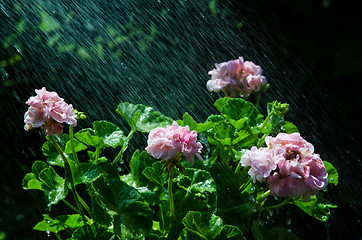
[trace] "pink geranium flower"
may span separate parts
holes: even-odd
[[[199,153],[201,151],[202,147],[201,143],[197,142],[197,131],[189,131],[189,126],[181,127],[174,121],[172,125],[165,128],[158,127],[154,129],[149,133],[148,141],[148,145],[145,150],[152,156],[158,159],[170,159],[174,157],[179,153],[183,154],[188,162],[190,162],[192,166],[194,162],[194,155],[195,155],[202,160],[202,158]]]
[[[226,96],[233,97],[238,97],[240,96],[245,97],[249,96],[253,92],[260,91],[262,84],[266,84],[266,80],[264,76],[262,76],[262,68],[249,61],[244,62],[244,58],[240,57],[237,59],[226,62],[215,64],[215,69],[211,70],[208,74],[211,75],[211,79],[207,82],[207,86],[208,90],[216,92],[223,91]]]
[[[326,187],[328,175],[324,165],[318,154],[315,154],[313,145],[302,138],[299,133],[295,133],[289,134],[281,133],[274,137],[266,137],[265,141],[268,147],[258,149],[254,147],[243,155],[240,162],[242,166],[250,166],[249,174],[254,181],[258,180],[260,182],[267,180],[271,195],[275,195],[281,197],[289,196],[295,198],[303,194],[303,201],[308,201],[312,195],[315,195]]]
[[[24,116],[24,122],[25,124],[24,129],[28,131],[34,128],[43,127],[46,134],[48,136],[55,134],[61,135],[63,131],[63,126],[60,124],[64,122],[73,126],[77,126],[76,116],[73,111],[73,107],[65,102],[63,98],[60,98],[56,92],[48,92],[44,86],[41,90],[34,90],[38,95],[30,97],[26,104],[30,106],[28,110]]]

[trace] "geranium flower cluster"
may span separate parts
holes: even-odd
[[[315,154],[313,145],[302,138],[299,133],[295,133],[289,134],[281,133],[274,137],[267,136],[265,140],[267,147],[263,148],[258,148],[254,146],[243,155],[240,162],[242,166],[250,166],[249,174],[254,182],[258,181],[261,182],[267,180],[271,195],[275,195],[281,197],[289,196],[293,198],[303,195],[303,201],[308,201],[312,195],[315,195],[326,187],[328,180],[328,176],[324,165],[318,154]]]
[[[267,84],[266,78],[262,74],[262,68],[252,62],[248,61],[244,61],[243,57],[239,57],[238,59],[226,62],[215,64],[216,69],[209,71],[208,74],[211,75],[211,80],[207,81],[207,86],[208,90],[216,92],[223,91],[227,97],[232,97],[247,97],[253,92],[260,91],[262,84]]]
[[[177,157],[177,153],[182,153],[185,157],[188,162],[192,165],[194,164],[194,155],[195,155],[202,160],[202,158],[199,153],[203,147],[201,143],[196,141],[198,135],[196,131],[190,131],[189,126],[182,127],[178,125],[176,121],[173,121],[172,126],[168,126],[165,128],[158,127],[150,131],[148,138],[148,145],[145,150],[152,156],[158,159],[171,159]]]
[[[30,97],[26,103],[29,107],[28,111],[24,114],[24,122],[25,124],[24,129],[28,131],[34,128],[43,127],[44,131],[48,137],[54,134],[61,135],[63,132],[63,126],[60,124],[66,122],[74,127],[77,125],[76,115],[73,111],[73,107],[65,102],[63,98],[60,98],[56,92],[48,92],[44,86],[41,90],[34,90],[38,95]]]

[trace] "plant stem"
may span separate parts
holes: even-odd
[[[76,166],[79,165],[79,160],[76,153],[75,148],[75,144],[73,130],[73,126],[71,125],[70,124],[69,129],[70,142],[71,144],[72,154],[76,164]]]
[[[272,110],[268,115],[267,117],[260,128],[259,132],[260,131],[261,132],[264,128],[267,123],[270,119],[273,114],[274,114],[274,110]]]
[[[120,159],[122,159],[124,151],[127,149],[128,145],[129,142],[133,135],[136,131],[136,130],[132,128],[126,139],[123,144],[120,151],[117,155],[112,163],[112,164],[116,164]]]
[[[70,171],[70,174],[65,174],[68,175],[70,177],[71,191],[73,192],[73,196],[76,203],[78,209],[80,213],[84,225],[86,225],[86,220],[84,214],[83,209],[79,202],[79,196],[76,191],[74,183],[74,174],[70,166],[68,161],[59,145],[58,144],[55,140],[53,136],[50,136],[49,138],[57,150],[61,157],[64,163],[66,173],[68,171]]]
[[[62,199],[63,203],[64,203],[70,208],[74,211],[78,213],[79,215],[80,211],[79,210],[69,203],[69,202],[64,199]]]
[[[281,203],[276,205],[263,208],[262,210],[268,210],[277,208],[281,207],[290,203],[290,202],[287,198]]]
[[[170,219],[169,234],[169,236],[171,232],[174,224],[174,218],[175,212],[174,201],[172,189],[173,178],[174,174],[174,170],[173,170],[169,172],[168,187],[168,192],[170,204]]]

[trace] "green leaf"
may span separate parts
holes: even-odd
[[[153,129],[157,127],[165,127],[172,124],[172,119],[163,115],[159,112],[150,107],[143,105],[139,104],[135,105],[131,103],[125,102],[119,104],[116,110],[128,123],[133,129],[143,132],[149,132]]]
[[[239,98],[234,98],[224,97],[226,98],[221,98],[216,101],[214,105],[226,119],[227,119],[232,123],[238,120],[242,119],[246,117],[248,119],[249,123],[250,126],[253,127],[263,122],[263,115],[261,115],[255,106],[251,103],[243,99]]]
[[[80,163],[78,167],[78,174],[80,179],[82,183],[88,183],[88,184],[93,182],[103,175],[104,174],[105,174],[104,170],[98,165],[96,165],[92,163]]]
[[[204,123],[198,123],[193,119],[191,115],[190,115],[186,112],[183,116],[183,120],[178,120],[177,122],[180,126],[184,126],[188,125],[189,126],[191,131],[194,130],[198,133],[204,132],[205,131],[209,129],[213,126],[213,123],[211,121],[207,121]]]
[[[44,191],[44,189],[42,187],[42,182],[38,180],[34,173],[27,173],[24,177],[22,181],[22,185],[23,189],[28,190],[32,189],[35,190],[39,190]]]
[[[234,226],[230,225],[224,225],[222,232],[216,237],[216,240],[223,240],[227,239],[232,240],[246,240],[243,235],[241,231],[241,230]]]
[[[79,214],[67,215],[62,215],[58,216],[54,219],[52,219],[49,215],[45,214],[43,215],[45,219],[35,225],[34,230],[49,232],[57,233],[61,231],[69,228],[71,229],[75,229],[84,225],[84,224],[80,215]]]
[[[299,132],[298,128],[292,123],[287,121],[284,121],[283,125],[282,126],[283,132],[290,134],[290,133]]]
[[[143,170],[142,174],[150,180],[155,182],[161,186],[162,186],[165,184],[168,175],[165,172],[164,174],[163,165],[160,161],[158,161],[154,163],[153,162],[152,167],[147,167]]]
[[[65,227],[56,220],[52,219],[48,214],[44,214],[44,220],[43,220],[35,225],[33,229],[35,230],[49,232],[57,233],[65,229]]]
[[[118,240],[119,238],[112,232],[102,227],[94,226],[94,224],[90,226],[83,226],[77,229],[73,234],[71,240]],[[94,232],[89,230],[92,228],[96,228],[98,230]]]
[[[126,137],[123,133],[123,132],[119,127],[112,123],[105,121],[97,121],[93,122],[93,127],[96,133],[96,135],[103,139],[103,142],[108,148],[109,146],[114,148],[123,144],[123,143],[126,139]]]
[[[328,184],[334,184],[336,186],[338,183],[338,179],[339,177],[337,169],[330,163],[326,161],[323,161],[324,164],[326,168],[326,172],[328,173]]]
[[[213,210],[216,208],[216,185],[214,181],[209,172],[199,169],[190,168],[186,168],[185,172],[174,179],[179,187],[185,190],[188,194],[190,193],[196,199],[200,202],[201,201],[208,209]]]
[[[115,215],[116,222],[115,220],[115,225],[122,224],[133,231],[144,234],[145,236],[150,231],[153,224],[152,216],[152,211],[148,204],[144,202],[137,201],[127,206],[120,211],[118,213],[116,217]]]
[[[102,169],[108,174],[100,177],[92,183],[94,189],[98,199],[107,209],[117,212],[123,210],[121,209],[125,207],[134,202],[139,198],[139,194],[136,189],[132,187],[121,181],[116,167],[110,164],[103,164]]]
[[[274,239],[283,240],[298,240],[299,238],[298,236],[290,232],[285,228],[280,227],[270,228],[262,228],[255,220],[252,225],[251,232],[252,230],[253,238],[256,240],[276,240]]]
[[[56,149],[53,145],[51,141],[48,140],[48,141],[44,143],[42,147],[42,151],[45,156],[47,156],[46,160],[48,164],[57,166],[64,167],[64,163],[63,160],[60,155]],[[66,145],[70,138],[68,134],[62,134],[61,138],[56,135],[54,135],[54,137],[63,152],[65,152]],[[72,155],[64,153],[65,157],[69,160],[72,159]]]
[[[89,146],[96,147],[100,147],[103,145],[103,141],[98,135],[97,137],[96,131],[90,128],[86,128],[81,130],[74,135],[79,141]]]
[[[39,180],[43,181],[42,182],[42,188],[45,189],[45,193],[48,204],[49,207],[57,203],[61,200],[66,198],[68,191],[65,184],[65,180],[56,173],[54,169],[50,166],[50,167],[45,169],[40,172],[39,176]]]
[[[326,200],[321,196],[317,196],[315,195],[311,197],[311,198],[308,202],[304,202],[302,201],[302,197],[297,198],[299,199],[294,200],[294,204],[297,206],[309,215],[323,222],[326,222],[331,214],[330,211],[331,208],[337,208],[337,206],[331,203]]]
[[[210,172],[216,184],[217,190],[217,215],[224,219],[225,223],[236,226],[241,229],[242,232],[250,230],[251,218],[251,214],[250,210],[252,207],[253,191],[246,191],[242,193],[242,189],[247,189],[251,186],[250,177],[246,172],[239,171],[235,174],[228,165],[223,163],[216,162],[210,167]]]
[[[143,171],[148,167],[153,166],[151,165],[157,161],[158,160],[151,156],[145,151],[140,152],[139,150],[136,150],[132,156],[129,165],[132,179],[136,184],[137,187],[145,186],[149,183],[149,179],[143,174]]]
[[[76,152],[77,152],[87,149],[87,146],[78,141],[79,140],[74,139],[75,151]],[[68,154],[72,154],[72,152],[71,141],[69,140],[66,144],[65,146],[64,153]]]
[[[34,174],[36,179],[37,178],[38,178],[39,175],[41,171],[45,169],[46,168],[48,168],[48,166],[45,162],[39,161],[35,161],[32,166],[32,171]]]
[[[186,229],[186,230],[190,230],[193,235],[198,237],[195,239],[203,239],[212,240],[216,238],[216,236],[220,234],[223,228],[223,222],[221,218],[213,214],[205,212],[201,212],[191,211],[187,213],[187,215],[183,218],[182,222]],[[186,238],[182,238],[180,239],[184,239]]]

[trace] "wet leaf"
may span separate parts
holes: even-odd
[[[132,156],[129,165],[131,173],[131,177],[136,184],[137,187],[146,186],[149,182],[149,178],[146,177],[143,173],[143,172],[146,168],[147,167],[151,167],[153,163],[154,163],[158,160],[151,156],[145,151],[140,152],[139,150],[136,150]]]
[[[158,161],[154,163],[153,162],[152,167],[146,167],[142,173],[142,174],[150,180],[155,182],[161,186],[163,186],[166,182],[168,176],[165,172],[164,174],[163,165],[160,161]]]
[[[119,104],[116,110],[128,123],[133,129],[143,132],[149,132],[153,129],[157,127],[165,127],[172,124],[172,119],[164,115],[150,107],[140,104],[135,105],[135,104],[125,102]]]
[[[213,123],[211,121],[207,121],[204,123],[198,123],[193,119],[191,115],[190,115],[186,112],[183,116],[183,120],[178,120],[177,122],[180,126],[184,126],[188,125],[189,126],[191,131],[194,130],[198,133],[204,132],[205,131],[209,129],[213,126]]]
[[[263,122],[264,121],[263,116],[259,112],[255,106],[251,103],[243,99],[239,98],[234,98],[224,97],[226,98],[221,98],[216,101],[214,105],[226,119],[228,119],[232,124],[236,121],[244,118],[248,118],[248,122],[251,127],[253,127]]]
[[[125,182],[121,181],[116,167],[110,164],[102,164],[103,171],[108,174],[102,176],[95,180],[92,184],[98,199],[107,209],[117,212],[121,210],[125,207],[134,202],[139,198],[139,194],[136,189],[126,184]]]
[[[234,226],[230,225],[224,225],[222,232],[216,237],[216,240],[223,240],[227,239],[232,240],[245,240],[243,233],[242,234],[241,230]]]
[[[221,218],[213,214],[205,212],[190,211],[183,219],[182,222],[185,228],[180,235],[180,239],[199,239],[212,240],[216,238],[221,232],[223,228],[223,222]]]
[[[34,230],[57,233],[68,228],[73,229],[75,229],[84,225],[84,224],[80,215],[78,214],[66,215],[62,215],[58,216],[54,219],[52,219],[49,215],[45,214],[43,215],[45,219],[35,225]]]
[[[85,128],[87,129],[83,129],[78,132],[74,134],[75,138],[76,138],[81,142],[89,146],[96,147],[100,147],[104,144],[103,143],[102,139],[98,136],[97,137],[96,131],[90,128]]]
[[[46,160],[48,164],[57,166],[64,167],[63,159],[61,157],[57,150],[53,145],[51,141],[48,140],[48,141],[43,144],[42,148],[42,152],[47,158]],[[54,135],[54,137],[63,152],[65,152],[66,145],[67,143],[70,139],[69,135],[65,134],[62,134],[61,138],[56,135]],[[72,157],[71,154],[64,153],[65,157],[69,160],[73,158]]]
[[[327,221],[331,213],[331,208],[337,208],[337,206],[324,199],[322,196],[318,196],[318,197],[315,195],[311,197],[311,198],[308,202],[304,202],[302,201],[302,197],[300,197],[293,202],[297,206],[309,215],[323,222]]]
[[[126,137],[123,133],[123,132],[119,127],[112,123],[105,121],[96,121],[94,122],[93,123],[93,127],[96,133],[96,135],[103,139],[103,142],[106,147],[112,147],[114,148],[123,144],[123,143],[126,139]]]
[[[324,164],[326,168],[326,172],[328,173],[328,184],[334,184],[336,186],[338,183],[338,179],[339,177],[337,169],[330,163],[326,161],[323,161]]]
[[[143,202],[137,201],[127,206],[120,211],[118,212],[117,216],[113,217],[117,220],[115,220],[115,224],[122,224],[133,231],[144,234],[145,235],[150,231],[153,224],[152,215],[152,211],[151,209],[146,202]]]
[[[50,206],[56,204],[61,200],[66,198],[68,191],[66,187],[65,180],[56,173],[54,169],[50,166],[50,167],[45,169],[40,172],[39,176],[39,180],[42,181],[42,188],[46,190],[45,191],[46,198],[48,202],[48,206]]]

